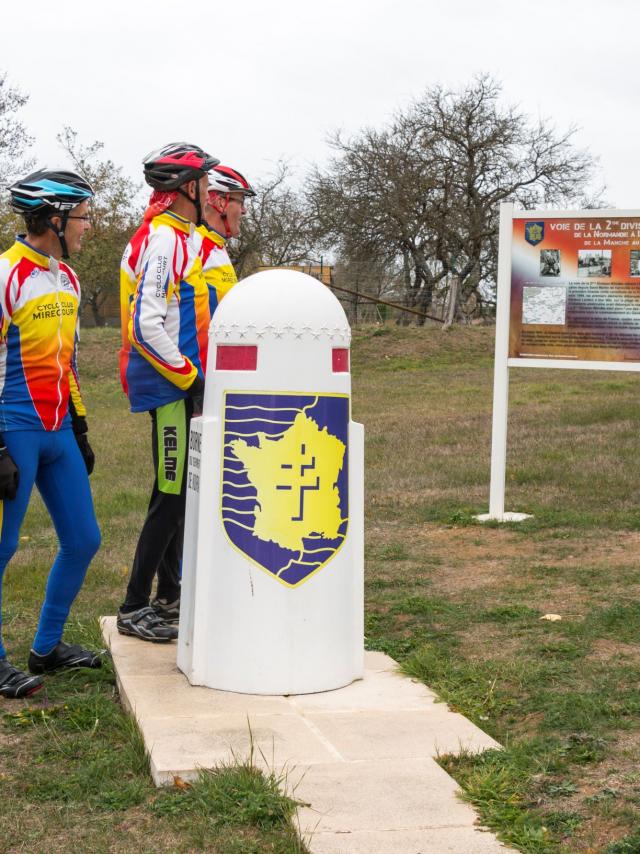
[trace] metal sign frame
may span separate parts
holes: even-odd
[[[602,209],[582,211],[574,210],[544,210],[514,211],[514,203],[502,203],[500,208],[495,351],[494,374],[490,496],[489,513],[478,518],[485,520],[512,521],[514,517],[527,518],[522,514],[505,514],[505,493],[508,416],[509,372],[511,368],[533,368],[640,372],[640,361],[595,361],[566,358],[509,358],[510,317],[511,312],[512,274],[513,219],[539,220],[558,219],[619,219],[640,217],[640,211]]]

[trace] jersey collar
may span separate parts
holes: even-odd
[[[153,223],[159,225],[167,225],[186,234],[190,234],[193,228],[193,223],[174,213],[169,211],[166,211],[153,218]]]
[[[52,257],[47,254],[41,252],[27,242],[24,235],[18,235],[15,242],[19,244],[22,255],[44,269],[50,269]]]
[[[226,243],[226,238],[220,234],[220,233],[203,223],[195,229],[203,236],[207,238],[220,247],[224,247]]]

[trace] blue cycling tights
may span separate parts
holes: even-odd
[[[90,562],[100,545],[100,532],[96,521],[89,481],[84,462],[71,429],[64,428],[58,431],[30,430],[5,432],[4,437],[7,448],[19,470],[19,487],[15,499],[0,501],[2,520],[0,543],[0,659],[6,655],[1,636],[1,593],[4,570],[17,548],[20,528],[26,512],[32,490],[35,483],[52,518],[60,544],[59,550],[49,574],[33,649],[39,654],[44,655],[51,651],[61,639],[63,630],[70,608],[80,589]]]

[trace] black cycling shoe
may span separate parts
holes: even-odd
[[[150,605],[159,617],[169,624],[176,624],[179,622],[180,610],[180,597],[171,602],[165,599],[157,597],[151,600]]]
[[[137,610],[130,612],[119,611],[117,618],[117,629],[120,634],[136,637],[154,643],[166,643],[178,638],[178,627],[169,623],[157,613],[153,607],[146,606]]]
[[[16,668],[9,663],[6,658],[0,659],[0,695],[10,699],[19,699],[31,696],[41,688],[43,684],[43,680],[38,676],[32,676]]]
[[[78,645],[70,645],[61,641],[52,651],[45,655],[40,655],[31,649],[28,661],[28,666],[31,673],[39,674],[65,668],[100,668],[102,664],[102,658],[105,651],[95,652],[85,649]]]

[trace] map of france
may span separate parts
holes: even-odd
[[[337,537],[342,523],[337,482],[343,463],[346,448],[342,441],[328,432],[326,427],[322,429],[302,411],[296,417],[292,425],[280,438],[272,439],[264,433],[258,433],[258,445],[254,446],[241,439],[233,440],[230,444],[232,453],[245,467],[249,480],[257,492],[253,533],[258,538],[276,543],[285,549],[304,550],[304,539],[316,534],[329,539]]]

